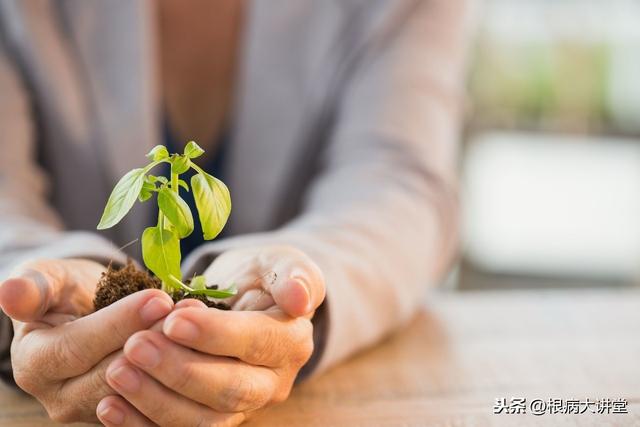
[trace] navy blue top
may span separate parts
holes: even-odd
[[[189,206],[194,217],[194,231],[188,236],[181,240],[181,250],[183,258],[200,245],[205,242],[202,231],[194,199],[191,193],[180,187],[180,195],[186,202]],[[214,153],[208,152],[205,160],[201,162],[202,158],[195,159],[195,161],[203,170],[219,179],[223,180],[223,163],[228,143],[228,138],[226,132],[222,132]],[[163,126],[163,136],[164,144],[170,153],[182,153],[182,148],[178,146],[176,139],[166,119],[165,118]],[[180,176],[183,179],[188,183],[195,172],[191,169]],[[170,168],[169,164],[162,164],[165,168],[163,172],[168,176],[170,172]],[[224,229],[219,236],[224,235]]]

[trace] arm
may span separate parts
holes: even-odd
[[[390,22],[383,23],[371,29],[371,41],[343,92],[337,108],[340,112],[321,173],[309,188],[304,209],[300,216],[280,230],[270,233],[229,239],[208,245],[195,252],[187,262],[188,266],[203,271],[215,255],[226,250],[261,245],[288,243],[304,251],[323,271],[327,289],[324,353],[315,369],[322,370],[358,350],[375,342],[407,321],[423,300],[427,286],[439,280],[451,260],[455,248],[457,208],[455,190],[455,170],[459,107],[462,94],[462,77],[466,15],[461,1],[415,1],[416,6],[382,38],[376,38],[379,30]]]

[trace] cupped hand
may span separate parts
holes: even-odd
[[[150,327],[171,312],[173,305],[172,299],[159,290],[148,290],[134,294],[92,314],[95,287],[105,267],[95,262],[76,259],[60,260],[41,260],[24,264],[14,270],[8,279],[0,284],[0,305],[3,311],[14,320],[14,337],[11,351],[13,372],[17,385],[41,402],[52,419],[61,422],[96,421],[96,408],[99,401],[114,392],[104,380],[106,368],[115,359],[129,337],[136,332]]]
[[[119,395],[105,398],[98,407],[99,419],[107,425],[144,426],[148,425],[175,426],[236,425],[242,422],[252,411],[287,398],[297,374],[312,354],[313,344],[311,317],[324,298],[325,286],[321,271],[305,254],[293,248],[280,246],[226,252],[218,258],[205,273],[211,283],[226,284],[235,283],[241,291],[232,301],[233,311],[206,308],[202,303],[188,300],[178,303],[175,310],[165,320],[161,330],[139,331],[126,342],[123,356],[112,362],[107,371],[107,381]]]

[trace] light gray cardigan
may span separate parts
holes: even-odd
[[[323,269],[328,290],[313,364],[318,372],[402,326],[422,302],[427,286],[440,278],[454,253],[456,224],[455,169],[466,15],[463,0],[250,0],[227,168],[234,208],[229,226],[230,237],[202,246],[183,262],[186,269],[202,271],[215,255],[229,248],[269,243],[289,243],[307,252]],[[151,0],[0,0],[0,280],[20,260],[42,257],[89,257],[102,260],[124,259],[117,248],[137,237],[150,218],[149,204],[134,208],[133,214],[113,230],[101,234],[94,230],[113,185],[125,172],[144,163],[146,152],[160,141],[153,5]],[[1,314],[0,354],[6,354],[9,340],[8,320]]]

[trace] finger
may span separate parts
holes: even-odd
[[[155,423],[162,426],[194,426],[222,424],[227,425],[236,425],[244,421],[243,413],[227,414],[217,412],[170,390],[131,364],[125,359],[118,359],[107,369],[107,381],[116,391],[142,414]]]
[[[320,282],[312,282],[311,279],[300,275],[299,276],[277,279],[275,283],[268,288],[268,290],[272,296],[274,301],[284,312],[293,317],[298,317],[312,314],[314,310],[318,307],[324,297],[324,285]]]
[[[0,306],[5,313],[13,319],[25,322],[32,321],[42,317],[46,312],[51,301],[53,292],[47,280],[37,277],[29,277],[9,278],[0,285]]]
[[[122,426],[133,427],[155,427],[156,425],[143,415],[134,407],[120,396],[108,396],[100,401],[96,409],[96,414],[98,418],[105,426],[110,427]]]
[[[166,319],[163,330],[164,334],[173,341],[204,353],[220,356],[236,357],[250,364],[277,367],[290,363],[297,364],[306,362],[313,348],[311,321],[304,318],[292,318],[279,311],[260,312],[254,311],[228,311],[212,309],[186,308],[172,312]]]
[[[294,317],[301,316],[310,316],[323,300],[325,295],[324,279],[322,273],[315,263],[303,252],[289,246],[275,246],[269,247],[227,252],[218,257],[204,273],[209,282],[219,284],[234,283],[239,291],[237,296],[227,300],[232,306],[241,299],[243,295],[252,289],[262,289],[273,296],[275,303],[286,313]]]
[[[92,310],[91,303],[93,296],[91,292],[104,268],[99,264],[82,260],[43,260],[26,264],[20,267],[13,272],[11,277],[0,284],[0,306],[7,315],[18,321],[29,322],[38,320],[49,311],[58,308],[69,314],[84,315]]]
[[[273,298],[263,289],[250,289],[242,294],[232,307],[233,310],[240,311],[250,311],[248,310],[259,311],[264,310],[275,305]]]
[[[174,310],[182,308],[191,307],[206,308],[207,306],[201,301],[192,298],[188,298],[177,302],[174,306]],[[148,328],[153,331],[162,332],[163,327],[164,323],[164,318],[156,322],[152,327]]]
[[[189,307],[206,308],[207,306],[205,303],[199,300],[191,298],[187,298],[180,301],[175,304],[175,309],[185,308]]]
[[[96,416],[96,403],[107,396],[114,394],[113,390],[107,383],[105,379],[105,374],[108,367],[113,361],[122,356],[121,350],[106,357],[87,373],[69,379],[57,385],[56,397],[60,400],[51,405],[56,408],[60,408],[66,413],[58,414],[58,419],[77,420],[86,420]]]
[[[289,247],[279,249],[273,249],[271,253],[271,264],[276,275],[274,280],[261,280],[261,286],[271,294],[276,304],[286,313],[293,317],[311,315],[324,299],[325,293],[324,279],[322,273],[315,263],[302,251]]]
[[[190,350],[169,340],[160,333],[148,331],[141,331],[130,338],[125,345],[124,353],[129,361],[172,390],[219,412],[241,412],[253,410],[263,407],[274,398],[281,400],[276,394],[281,388],[281,380],[273,370],[262,366],[253,366],[232,358],[212,356]],[[288,384],[283,384],[288,391],[293,381],[293,375],[290,376]]]
[[[52,328],[36,330],[23,337],[19,357],[34,367],[38,367],[45,378],[56,379],[64,379],[80,375],[88,371],[102,359],[123,347],[127,339],[135,332],[148,328],[171,312],[173,305],[171,298],[165,293],[159,290],[145,290],[133,294],[103,309],[82,318]]]

